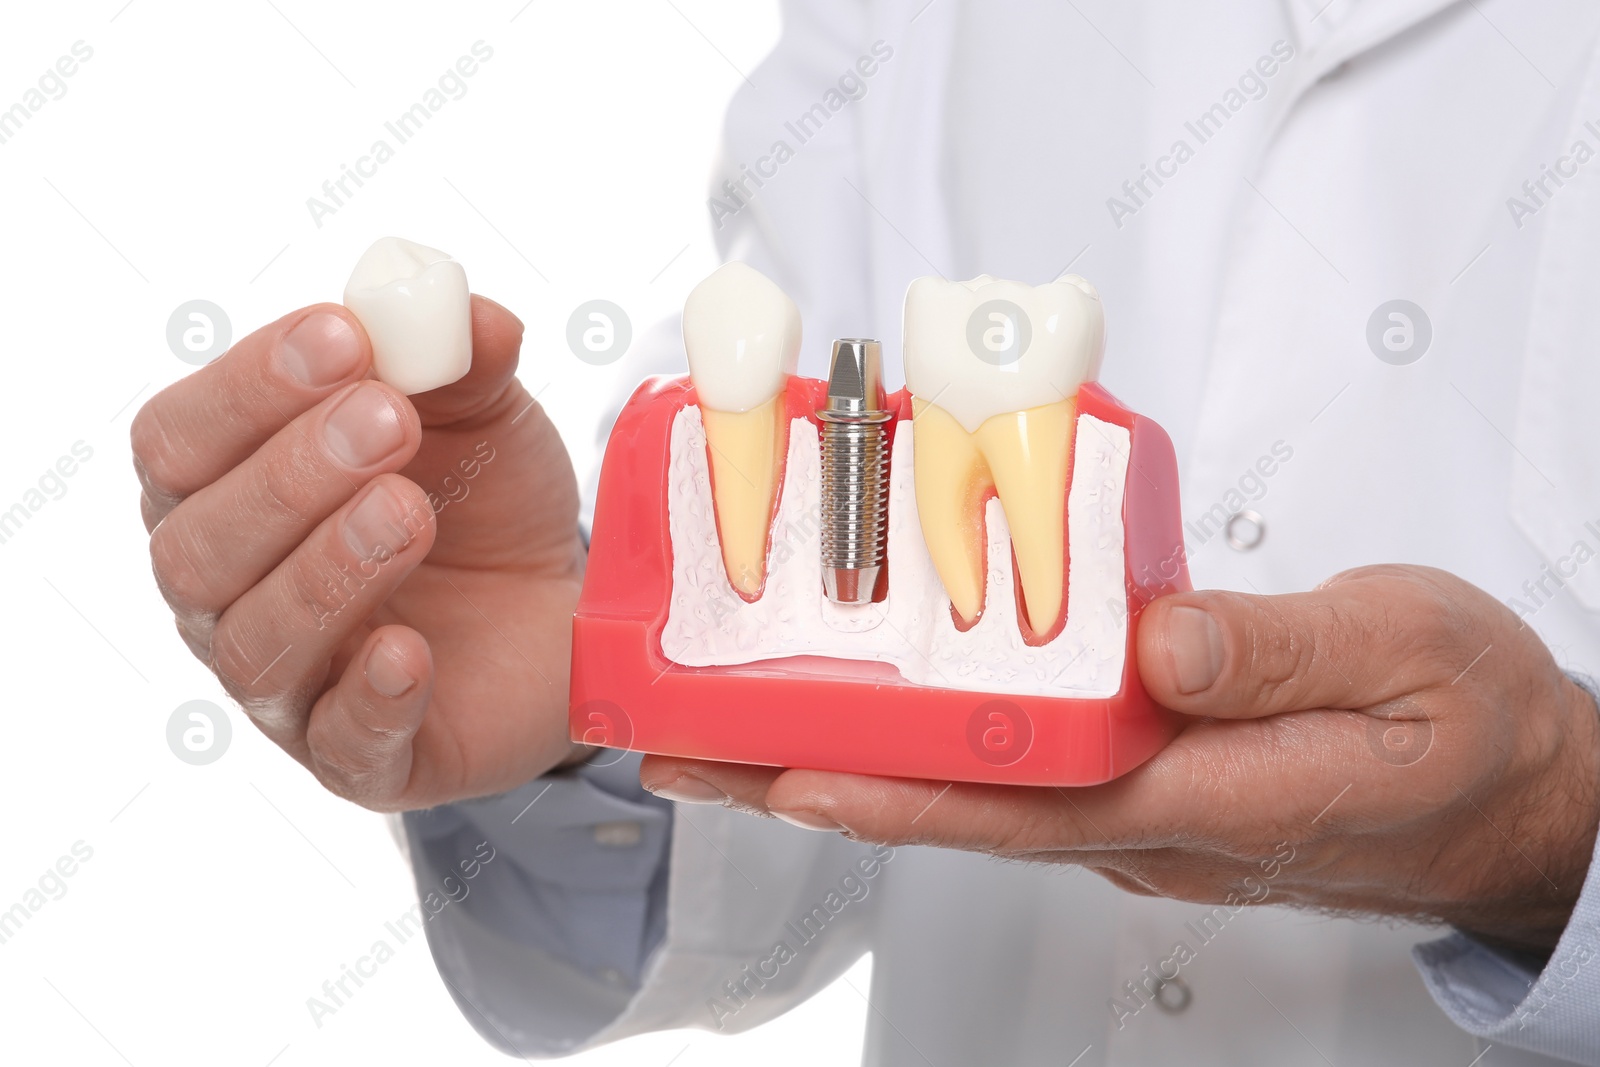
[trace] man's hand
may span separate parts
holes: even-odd
[[[187,644],[264,732],[335,792],[379,811],[421,807],[510,788],[575,755],[566,726],[571,617],[583,574],[575,482],[565,449],[543,412],[514,377],[523,325],[503,307],[473,296],[473,364],[469,375],[452,385],[410,398],[370,378],[371,346],[358,321],[343,307],[323,304],[296,312],[244,339],[221,358],[154,397],[133,420],[132,439],[155,575]]]
[[[1129,774],[1096,788],[1043,789],[876,778],[649,757],[640,773],[646,785],[673,799],[713,801],[874,842],[934,845],[1091,868],[1129,891],[1206,903],[1280,902],[1316,909],[1447,921],[1510,947],[1546,950],[1555,944],[1579,895],[1600,827],[1600,720],[1592,698],[1563,674],[1540,639],[1490,595],[1442,571],[1386,565],[1342,573],[1312,592],[1270,597],[1203,591],[1163,598],[1144,611],[1137,636],[1140,674],[1157,702],[1195,718],[1169,747]]]

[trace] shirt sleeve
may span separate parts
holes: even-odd
[[[440,974],[463,1014],[489,1043],[523,1059],[562,1056],[637,1034],[686,1027],[736,1033],[774,1019],[838,978],[867,950],[883,891],[872,891],[896,851],[760,819],[716,805],[670,805],[637,787],[637,755],[611,765],[549,775],[504,795],[403,815],[403,844],[417,875],[420,919]]]
[[[623,1013],[640,984],[642,970],[665,930],[667,860],[672,833],[671,805],[638,787],[638,756],[605,752],[598,763],[542,777],[506,794],[403,815],[406,843],[414,867],[424,930],[441,974],[462,1012],[486,1039],[508,1053],[524,1057],[564,1055],[582,1045]]]
[[[1459,932],[1415,947],[1412,953],[1428,989],[1443,1011],[1462,1029],[1492,1044],[1518,1048],[1590,1067],[1600,1067],[1600,848],[1599,844],[1570,922],[1548,961],[1538,961],[1500,951]]]

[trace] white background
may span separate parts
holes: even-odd
[[[101,0],[95,3],[6,5],[0,12],[0,110],[11,107],[79,40],[94,54],[0,151],[0,303],[8,380],[0,464],[0,512],[18,502],[80,440],[93,455],[0,551],[8,702],[0,784],[8,815],[0,863],[0,913],[19,902],[78,841],[93,854],[0,950],[0,1061],[96,1064],[504,1063],[456,1012],[420,937],[403,945],[340,1011],[315,1026],[306,1003],[414,902],[411,879],[380,818],[334,798],[255,732],[179,642],[150,575],[126,433],[139,404],[191,369],[166,346],[167,317],[186,300],[209,299],[226,310],[235,339],[294,308],[340,295],[350,267],[372,239],[393,232],[448,250],[465,264],[474,289],[504,302],[528,323],[522,373],[572,444],[580,471],[594,461],[595,416],[630,360],[602,370],[577,361],[565,347],[565,320],[578,303],[604,297],[624,307],[637,333],[673,310],[713,264],[704,186],[726,99],[777,38],[776,4],[743,0],[329,4],[299,0]],[[867,966],[763,1031],[735,1039],[693,1032],[651,1035],[568,1062],[631,1065],[852,1062],[859,1057]],[[319,229],[305,205],[480,39],[495,51],[455,99]],[[193,698],[229,707],[234,736],[222,759],[201,768],[181,763],[166,746],[167,718]]]

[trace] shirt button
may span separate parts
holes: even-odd
[[[611,968],[606,968],[599,972],[598,976],[605,984],[613,986],[620,986],[625,984],[626,980],[624,975],[618,970]]]
[[[1160,978],[1154,992],[1154,998],[1158,1008],[1169,1014],[1177,1014],[1183,1012],[1190,1005],[1193,995],[1186,981],[1180,977],[1170,979]]]
[[[643,834],[641,824],[635,821],[613,821],[596,824],[593,829],[593,837],[596,844],[606,847],[621,848],[635,847],[640,844]]]
[[[1248,509],[1237,512],[1229,518],[1224,530],[1227,542],[1234,550],[1242,552],[1252,551],[1261,544],[1265,536],[1265,521],[1259,513]]]

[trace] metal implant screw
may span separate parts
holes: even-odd
[[[889,439],[887,430],[894,413],[885,409],[880,342],[871,339],[849,338],[833,342],[826,406],[816,413],[821,423],[821,561],[824,589],[829,600],[842,604],[869,603],[886,560]]]

